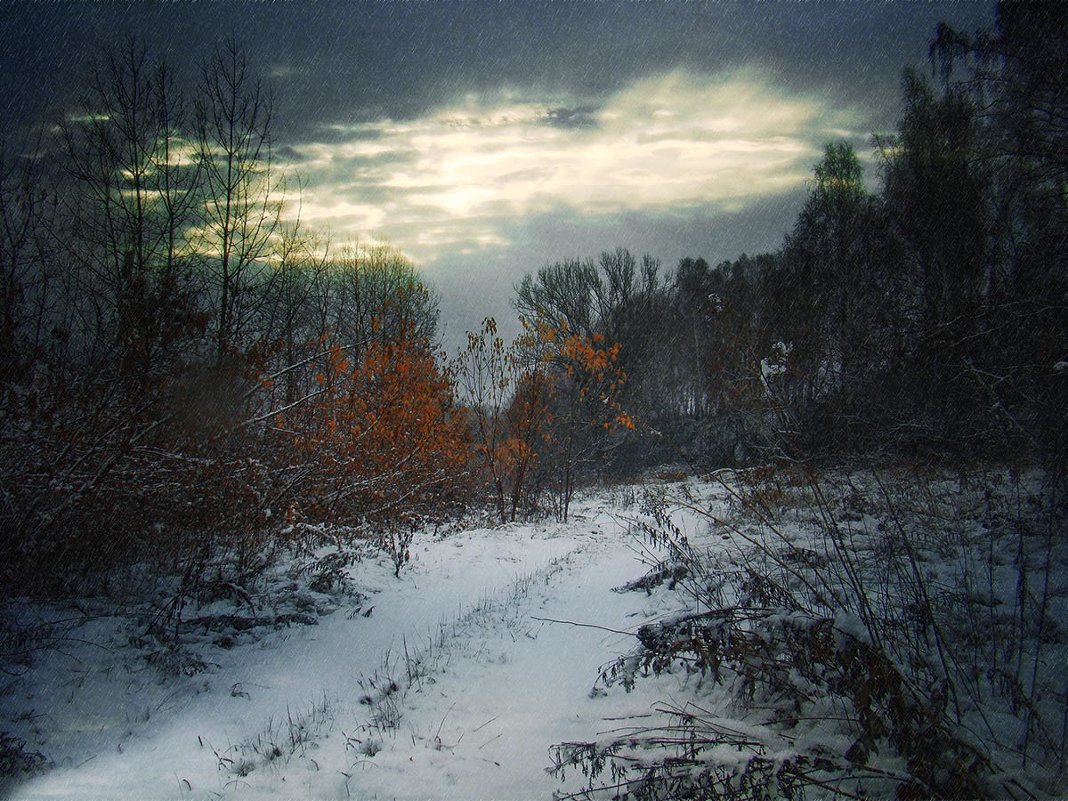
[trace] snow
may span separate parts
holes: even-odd
[[[1042,666],[1035,695],[1043,720],[1063,720],[1062,670],[1068,650],[1060,623],[1068,609],[1067,548],[1047,531],[999,523],[1000,506],[983,500],[988,487],[1005,494],[1016,488],[994,473],[964,492],[949,478],[924,483],[923,513],[900,514],[895,528],[876,507],[882,490],[860,475],[825,477],[838,526],[828,532],[803,483],[723,473],[722,480],[610,490],[575,502],[572,522],[513,525],[416,537],[410,562],[396,579],[389,557],[369,556],[347,568],[355,593],[326,595],[301,586],[255,614],[265,620],[316,619],[317,625],[263,626],[219,645],[216,632],[191,633],[184,655],[158,652],[127,619],[101,605],[90,618],[58,628],[60,636],[4,680],[0,726],[52,760],[54,768],[13,788],[15,798],[343,798],[380,799],[547,798],[581,790],[590,779],[570,765],[564,778],[551,773],[553,746],[566,743],[623,743],[627,758],[653,762],[664,755],[640,744],[641,734],[690,712],[711,744],[700,764],[731,769],[746,758],[731,739],[740,731],[774,761],[802,754],[847,759],[859,735],[844,697],[825,697],[820,665],[794,666],[780,676],[796,691],[780,703],[748,705],[740,700],[741,679],[679,670],[632,681],[598,679],[623,656],[619,677],[638,667],[638,628],[738,603],[738,577],[772,553],[781,564],[836,583],[847,580],[832,550],[842,546],[865,576],[873,615],[893,615],[900,605],[895,594],[879,590],[904,532],[938,609],[958,598],[975,598],[977,621],[998,623],[1002,647],[1013,626],[1019,562],[1027,566],[1033,588],[1051,559],[1049,625],[1042,649],[1030,645],[1011,668],[1028,678],[1034,659]],[[974,733],[1006,771],[1061,788],[1064,774],[1044,776],[1048,768],[1016,767],[1025,723],[997,686],[973,682],[957,730]],[[699,572],[676,586],[644,580],[668,538],[698,554],[687,566]],[[740,624],[760,636],[813,623],[819,616],[757,603],[760,620]],[[830,611],[837,637],[871,644],[871,633],[851,603]],[[983,659],[986,642],[971,645],[966,621],[947,617],[946,646]],[[889,744],[876,742],[868,756],[883,776],[905,776],[908,766]],[[73,618],[86,611],[24,603],[21,617]],[[190,616],[233,613],[242,601],[230,598],[190,612]],[[652,525],[670,515],[658,538],[641,536],[638,520]],[[746,506],[764,504],[766,519],[755,520]],[[914,659],[936,662],[921,642]],[[895,497],[908,499],[913,485],[904,480]],[[1030,494],[1039,486],[1026,477],[1019,485]],[[811,697],[803,711],[789,699]]]
[[[318,625],[285,627],[226,649],[207,643],[197,653],[210,667],[197,675],[164,678],[121,644],[128,633],[117,618],[105,618],[86,625],[75,636],[109,644],[110,651],[81,645],[71,660],[51,651],[19,679],[5,719],[29,710],[47,711],[47,720],[20,735],[55,762],[55,768],[15,788],[15,797],[28,799],[233,797],[238,798],[327,797],[398,798],[550,797],[561,781],[549,774],[549,746],[563,741],[591,740],[629,714],[647,715],[656,698],[651,695],[591,692],[602,666],[634,648],[633,636],[550,620],[584,623],[629,632],[676,609],[664,608],[679,599],[611,591],[646,572],[623,515],[602,500],[580,505],[571,524],[516,525],[416,540],[410,563],[396,580],[388,559],[361,562],[349,569],[365,599],[321,617]]]

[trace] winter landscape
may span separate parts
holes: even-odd
[[[0,118],[0,794],[15,799],[601,799],[1046,798],[1068,793],[1068,13],[1060,3],[934,4],[177,4],[11,4],[0,7]]]

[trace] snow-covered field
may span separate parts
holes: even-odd
[[[17,798],[362,798],[549,798],[562,784],[550,772],[549,746],[562,741],[595,739],[630,714],[646,715],[657,698],[644,694],[593,690],[600,668],[635,647],[634,637],[605,629],[633,632],[642,624],[677,611],[678,597],[611,590],[644,574],[642,542],[627,531],[637,510],[596,497],[579,504],[570,522],[507,526],[415,539],[411,563],[394,579],[389,559],[367,559],[349,568],[359,591],[313,625],[282,626],[220,646],[205,636],[168,675],[136,648],[138,632],[114,618],[102,618],[68,631],[56,650],[42,651],[31,670],[7,679],[4,716],[8,728],[54,762],[54,768],[12,789]],[[306,608],[313,609],[317,594],[305,591]]]
[[[1068,698],[1063,692],[1068,643],[1068,545],[1059,537],[1062,515],[1039,475],[827,474],[816,483],[803,471],[756,470],[713,481],[625,487],[586,496],[567,524],[544,522],[418,536],[399,579],[389,558],[373,551],[345,569],[348,588],[318,592],[296,560],[279,566],[252,611],[239,596],[187,610],[179,649],[145,635],[144,616],[115,614],[114,603],[91,608],[24,606],[23,623],[40,614],[73,622],[29,629],[52,636],[18,645],[33,658],[5,661],[0,730],[52,765],[9,789],[15,799],[166,798],[545,799],[598,787],[655,776],[664,798],[676,787],[727,788],[754,799],[783,784],[886,798],[899,792],[1033,797],[1064,788]],[[946,753],[961,770],[944,779]]]

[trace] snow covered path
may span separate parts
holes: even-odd
[[[550,798],[561,783],[546,771],[552,743],[590,739],[620,724],[609,719],[647,712],[654,698],[613,689],[609,697],[591,691],[601,667],[634,646],[631,636],[537,619],[567,620],[629,631],[668,612],[680,598],[610,591],[645,572],[624,522],[609,507],[593,505],[576,509],[575,522],[474,531],[415,543],[412,564],[395,580],[386,564],[360,563],[353,569],[364,590],[374,590],[358,615],[343,607],[314,625],[274,632],[257,643],[211,653],[212,670],[168,686],[135,678],[113,664],[95,669],[65,706],[84,710],[81,715],[68,714],[66,730],[41,747],[58,762],[55,769],[15,790],[18,798],[344,798],[375,799]],[[142,721],[128,711],[145,708]]]

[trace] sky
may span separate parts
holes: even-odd
[[[804,199],[811,171],[826,142],[847,139],[869,163],[869,183],[878,186],[869,137],[893,130],[900,112],[900,80],[905,65],[928,69],[927,45],[939,20],[970,32],[993,23],[992,2],[610,2],[298,2],[250,3],[177,0],[139,3],[9,2],[0,5],[0,123],[6,136],[24,124],[71,113],[90,59],[133,36],[192,77],[196,63],[232,32],[273,91],[275,161],[304,186],[287,207],[310,225],[328,231],[334,243],[383,239],[412,259],[441,295],[443,343],[452,348],[488,314],[507,320],[513,285],[526,273],[563,258],[586,257],[621,246],[657,257],[668,271],[685,255],[715,261],[778,248]]]

